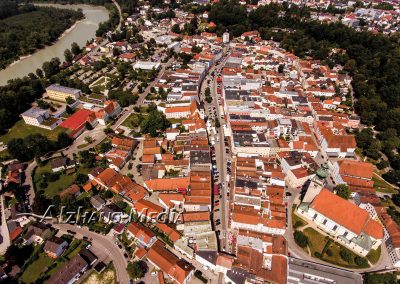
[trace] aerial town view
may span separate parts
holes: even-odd
[[[4,0],[0,0],[0,283],[100,284],[163,283],[186,284],[217,283],[250,284],[273,283],[392,284],[400,281],[400,0]]]

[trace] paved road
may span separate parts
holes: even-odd
[[[115,242],[111,236],[106,236],[95,233],[90,231],[86,228],[82,227],[82,228],[68,224],[53,224],[54,227],[64,233],[67,233],[67,229],[76,232],[75,238],[81,239],[84,235],[85,236],[92,240],[92,245],[91,249],[95,254],[101,261],[106,260],[112,261],[116,270],[117,280],[122,284],[128,284],[130,280],[128,274],[126,270],[127,265],[127,261],[123,254],[123,253],[115,243]]]
[[[156,78],[151,82],[149,84],[143,93],[139,94],[139,98],[137,102],[138,107],[139,106],[142,106],[146,97],[150,92],[151,88],[155,86],[161,78],[163,75],[166,69],[171,65],[174,60],[174,58],[172,57],[165,63],[161,63],[161,68]]]
[[[209,70],[209,74],[215,72],[213,77],[209,75],[205,81],[210,80],[210,86],[212,100],[211,104],[206,104],[206,111],[210,107],[208,106],[215,107],[216,117],[219,119],[221,126],[216,134],[213,133],[214,136],[217,167],[219,171],[220,175],[220,182],[224,185],[221,187],[220,210],[220,214],[216,214],[216,219],[219,215],[221,223],[220,229],[220,236],[222,237],[221,244],[221,248],[225,251],[229,251],[227,247],[226,237],[227,231],[229,227],[229,212],[230,214],[229,205],[230,207],[229,198],[227,195],[228,190],[226,181],[227,173],[227,161],[228,155],[226,155],[225,148],[224,140],[223,125],[225,125],[225,121],[221,117],[220,108],[218,103],[217,84],[216,80],[217,74],[222,69],[225,64],[226,57],[222,59],[221,63],[215,66]],[[205,90],[205,85],[207,84],[203,84]]]
[[[0,253],[3,254],[5,253],[7,249],[10,245],[10,241],[9,232],[5,215],[4,206],[3,208],[4,202],[4,197],[2,194],[0,197],[0,208],[1,220],[1,224],[0,231],[3,238],[2,242],[0,245]],[[2,190],[2,186],[0,182],[0,190]],[[0,169],[1,171],[1,167]]]

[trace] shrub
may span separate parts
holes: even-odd
[[[361,267],[365,267],[368,266],[368,262],[365,258],[357,256],[354,259],[355,264]]]
[[[329,257],[333,256],[333,252],[329,249],[327,249],[326,253]]]
[[[315,252],[314,255],[315,257],[320,258],[322,257],[322,254],[318,252]]]
[[[294,239],[297,245],[298,245],[303,248],[304,248],[308,245],[309,241],[308,237],[302,232],[296,230],[294,233]]]
[[[345,261],[349,263],[351,263],[353,260],[353,255],[348,249],[342,248],[341,247],[340,253],[340,257]]]

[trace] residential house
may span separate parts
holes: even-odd
[[[44,248],[44,252],[50,257],[55,259],[62,255],[62,254],[68,246],[68,243],[64,240],[58,237],[53,237],[47,241],[46,242]]]

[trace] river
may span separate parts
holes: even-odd
[[[104,7],[100,6],[80,5],[40,4],[35,4],[67,9],[76,9],[81,8],[85,18],[77,23],[67,31],[63,35],[57,42],[51,45],[37,51],[31,55],[13,63],[4,69],[0,71],[0,85],[5,85],[8,80],[25,76],[31,72],[35,73],[37,68],[41,68],[43,63],[50,60],[51,58],[56,57],[60,58],[61,62],[64,60],[64,53],[65,49],[70,48],[72,43],[75,42],[82,46],[86,45],[86,41],[95,37],[95,33],[100,23],[108,20],[109,16],[108,10]]]

